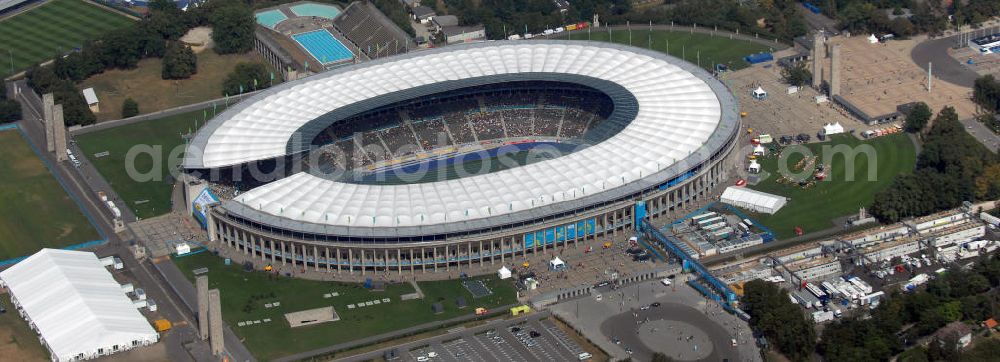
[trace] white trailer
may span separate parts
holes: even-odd
[[[821,323],[833,320],[835,316],[834,311],[817,311],[812,313],[813,318],[815,323]]]
[[[851,277],[848,281],[856,287],[862,292],[867,294],[872,292],[872,287],[857,277]]]
[[[815,285],[811,283],[807,283],[805,287],[808,291],[821,300],[828,297],[826,293],[821,290],[820,288]]]

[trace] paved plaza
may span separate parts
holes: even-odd
[[[892,40],[882,43],[870,44],[864,35],[848,38],[840,37],[829,40],[834,44],[841,44],[841,96],[871,116],[881,115],[895,112],[898,105],[910,102],[921,101],[926,102],[935,113],[945,106],[953,106],[961,118],[967,118],[974,115],[975,107],[971,100],[971,89],[935,79],[932,83],[931,90],[927,91],[927,72],[915,63],[910,54],[917,43],[915,39],[899,40]],[[824,69],[830,69],[829,58],[824,65]]]
[[[151,257],[157,258],[174,253],[176,244],[182,242],[192,242],[204,245],[207,241],[207,235],[197,224],[192,217],[175,212],[131,223],[127,225],[136,236],[146,246]]]
[[[551,311],[584,333],[588,338],[616,359],[632,356],[635,360],[648,360],[653,352],[662,352],[677,360],[701,360],[760,361],[759,352],[755,345],[748,325],[734,316],[723,311],[717,303],[706,299],[684,283],[687,275],[677,276],[672,286],[665,286],[658,281],[642,283],[612,291],[602,291],[601,301],[594,296],[572,300],[549,307]],[[654,302],[660,302],[660,307],[641,308]],[[731,345],[731,339],[737,339],[737,347]]]
[[[726,80],[739,100],[741,110],[747,114],[743,119],[745,127],[753,128],[755,133],[770,134],[776,138],[785,135],[793,136],[803,133],[813,136],[822,129],[824,124],[839,122],[847,129],[861,129],[865,126],[839,107],[835,107],[833,102],[817,103],[815,99],[820,93],[811,87],[802,87],[792,94],[787,93],[789,86],[783,82],[778,65],[765,68],[762,64],[728,74]],[[765,100],[754,99],[750,93],[759,86],[769,93]]]

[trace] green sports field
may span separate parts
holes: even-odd
[[[495,276],[478,277],[493,291],[492,295],[476,299],[456,280],[418,283],[426,297],[418,300],[401,301],[400,295],[415,292],[410,284],[386,284],[385,291],[375,292],[364,289],[361,284],[313,281],[287,277],[259,271],[246,272],[238,265],[224,265],[222,258],[205,251],[199,254],[173,258],[174,263],[193,281],[192,270],[207,266],[210,288],[220,288],[223,317],[254,355],[261,360],[268,360],[426,323],[474,313],[476,307],[494,308],[516,303],[515,291],[510,281],[501,281]],[[283,316],[287,313],[333,305],[341,320],[311,326],[291,328]],[[379,299],[381,304],[350,309],[346,305]],[[268,317],[272,322],[240,327],[238,322],[249,320],[263,320]],[[436,315],[431,312],[431,304],[442,301],[445,311]],[[464,295],[469,307],[458,309],[454,299]],[[281,302],[279,307],[266,308],[265,303]],[[324,298],[324,294],[339,293],[336,297]],[[390,303],[381,303],[382,298],[390,298]],[[397,276],[392,272],[390,279]]]
[[[774,231],[780,239],[794,236],[794,226],[800,226],[806,234],[836,226],[831,222],[836,218],[857,213],[859,207],[869,207],[875,194],[889,185],[897,174],[912,172],[916,161],[916,154],[912,143],[905,134],[896,134],[863,141],[849,135],[839,135],[826,142],[809,144],[804,147],[817,157],[816,164],[823,163],[825,146],[845,145],[853,149],[860,150],[869,145],[876,162],[876,178],[869,182],[869,165],[872,161],[862,153],[855,157],[853,182],[847,180],[846,158],[843,154],[832,156],[832,165],[825,165],[828,175],[825,181],[816,182],[815,186],[803,188],[794,184],[776,182],[778,175],[779,157],[771,155],[761,160],[762,169],[771,175],[752,188],[761,191],[781,195],[792,199],[775,215],[753,214],[756,220]],[[792,172],[796,172],[795,167],[804,157],[802,152],[790,152],[784,164]],[[837,154],[836,150],[829,149],[830,154]]]
[[[133,21],[126,17],[87,3],[82,0],[51,0],[26,12],[0,20],[0,72],[0,76],[6,77],[30,66],[53,58],[58,55],[80,47],[86,41],[107,32],[130,24]]]
[[[204,119],[212,117],[214,110],[210,107],[206,109],[132,124],[77,136],[74,138],[89,160],[112,186],[115,191],[141,219],[168,213],[171,207],[170,200],[174,180],[170,171],[175,169],[182,159],[184,142],[181,135],[196,131],[197,127],[205,123]],[[159,175],[146,180],[137,180],[129,175],[127,164],[128,151],[134,147],[138,150],[143,149],[150,151],[135,156],[131,167],[136,171]],[[155,163],[151,154],[159,154],[161,162]],[[95,157],[95,153],[109,152],[109,156]],[[215,112],[221,112],[224,107],[220,104]]]
[[[631,31],[631,45],[651,49],[684,59],[692,63],[699,63],[703,68],[711,69],[713,64],[725,64],[732,70],[742,69],[750,65],[742,58],[751,54],[772,51],[769,47],[753,42],[745,40],[734,40],[722,35],[713,36],[709,34],[693,33],[682,31],[654,30],[650,31],[645,29],[639,31],[637,27]],[[589,33],[585,31],[575,31],[571,34],[567,33],[561,39],[604,41],[610,40],[615,43],[629,44],[629,32],[625,30],[613,30],[609,36],[608,30],[596,29]]]
[[[99,235],[75,202],[71,199],[45,166],[35,152],[16,130],[0,131],[0,205],[0,260],[29,255],[45,247],[59,248],[99,239]]]

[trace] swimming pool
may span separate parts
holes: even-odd
[[[255,15],[257,23],[261,25],[272,29],[279,23],[287,19],[287,16],[283,14],[280,10],[270,10],[257,13]]]
[[[352,52],[339,41],[328,31],[324,29],[292,35],[292,38],[297,42],[318,61],[322,64],[334,63],[354,58]]]
[[[292,6],[289,9],[295,14],[300,17],[307,16],[314,16],[332,19],[340,14],[340,10],[336,7],[328,5],[308,3]]]

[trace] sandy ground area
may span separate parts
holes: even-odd
[[[211,36],[213,30],[209,27],[197,27],[190,30],[190,31],[180,38],[181,41],[191,46],[194,53],[200,53],[205,50],[213,47],[214,43]]]

